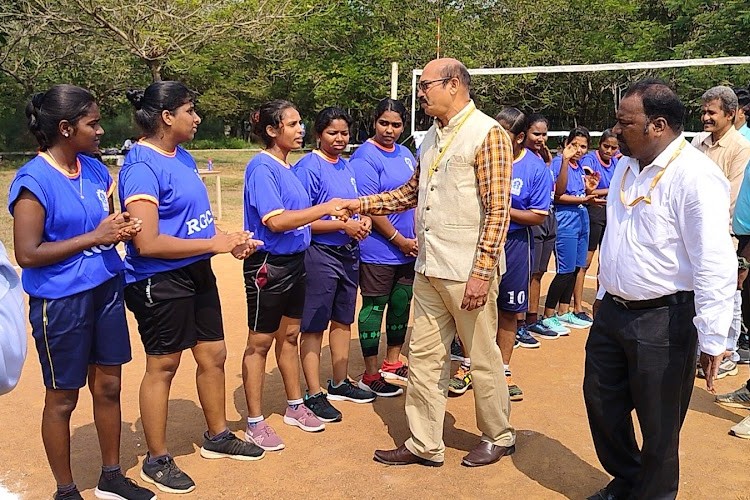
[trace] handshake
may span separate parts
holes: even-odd
[[[360,211],[360,201],[357,199],[349,199],[333,198],[323,204],[328,215],[338,218],[345,222]]]

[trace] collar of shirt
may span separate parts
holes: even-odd
[[[682,134],[674,140],[648,165],[642,168],[639,168],[639,162],[634,158],[628,156],[627,168],[637,177],[644,173],[653,166],[656,169],[665,168],[668,164],[673,155],[684,139]]]
[[[739,131],[732,125],[723,136],[718,140],[714,142],[712,138],[712,134],[710,133],[702,140],[702,144],[709,148],[722,147],[728,147],[730,143],[736,141],[736,135],[739,135]]]
[[[436,130],[439,140],[442,140],[444,136],[451,133],[455,129],[458,124],[462,123],[464,118],[476,108],[473,100],[471,100],[454,116],[453,116],[445,126],[441,127],[439,120],[435,119]]]

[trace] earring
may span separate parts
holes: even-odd
[[[67,138],[68,136],[69,138],[69,134],[68,133],[64,133],[63,136]]]

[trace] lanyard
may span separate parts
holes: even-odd
[[[620,186],[620,199],[622,203],[626,208],[628,207],[632,208],[642,201],[647,204],[651,204],[651,193],[665,172],[667,168],[680,154],[687,143],[683,138],[682,142],[672,155],[667,163],[654,177],[646,194],[646,195],[639,196],[630,203],[626,202],[624,190],[624,183],[629,169],[626,167],[624,171]]]
[[[437,169],[440,162],[462,126],[476,109],[472,103],[472,109],[468,111],[465,117],[456,125],[437,158],[433,161],[428,171],[428,175],[431,177]]]

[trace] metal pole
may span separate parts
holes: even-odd
[[[398,62],[392,62],[391,84],[390,99],[397,99],[398,85]]]

